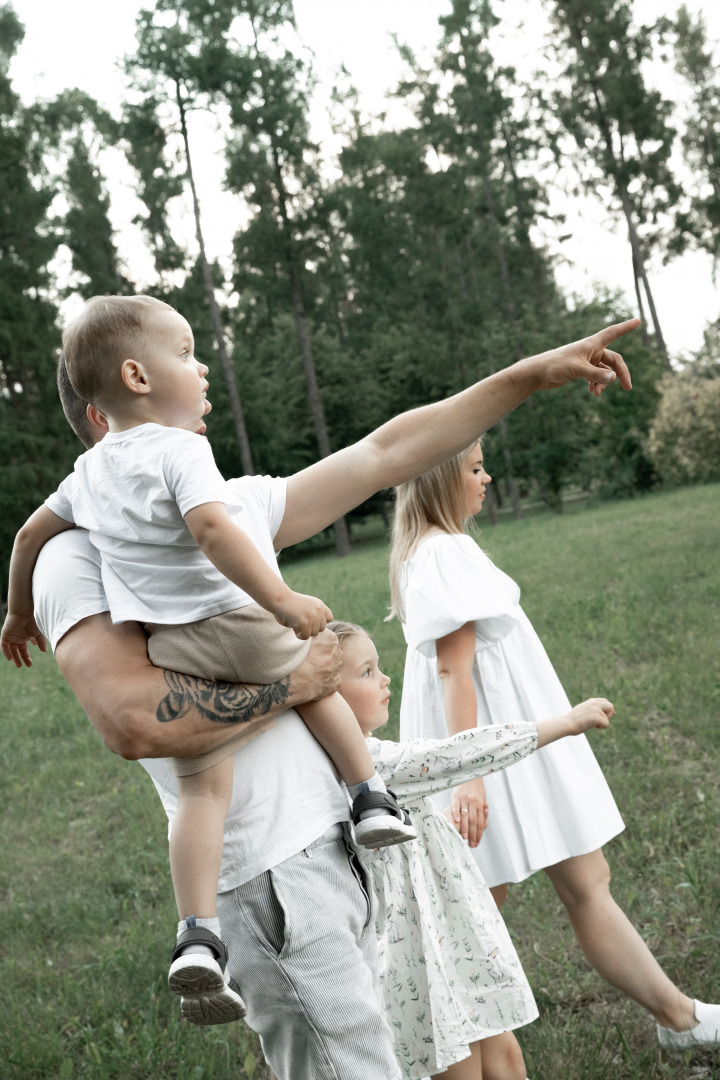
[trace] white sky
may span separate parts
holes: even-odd
[[[326,109],[334,75],[343,62],[368,114],[389,110],[388,123],[402,114],[384,96],[397,84],[402,69],[390,36],[394,32],[428,62],[439,36],[437,17],[449,8],[448,0],[294,0],[298,29],[302,41],[313,51],[320,85],[312,113],[315,139],[331,146]],[[14,87],[26,101],[52,97],[65,88],[78,86],[116,113],[121,99],[121,82],[116,67],[119,58],[133,50],[135,19],[143,0],[116,0],[110,5],[91,0],[14,0],[14,7],[27,32],[10,71]],[[587,199],[569,204],[558,195],[557,203],[569,215],[560,233],[572,235],[560,245],[550,232],[547,238],[551,250],[562,258],[557,271],[562,287],[589,296],[596,281],[621,289],[628,295],[628,312],[634,312],[635,304],[629,249],[623,225],[615,223],[597,200]],[[720,316],[720,298],[713,283],[710,258],[694,252],[663,268],[659,260],[651,265],[651,283],[665,336],[672,353],[687,353],[699,348],[705,323]],[[217,148],[212,117],[205,115],[195,119],[196,164],[209,257],[229,255],[233,234],[242,214],[237,198],[222,191],[223,164]],[[522,76],[540,65],[538,51],[546,25],[540,0],[511,0],[494,6],[507,20],[500,62],[514,64]],[[128,223],[137,210],[128,187],[130,177],[117,162],[118,177],[113,180],[114,212],[120,250],[134,280],[152,274],[137,231]],[[677,10],[677,0],[634,0],[636,18],[648,22]],[[692,11],[703,10],[712,40],[720,40],[720,3],[685,0]],[[193,229],[188,206],[182,221],[178,221],[179,238],[193,249]],[[667,68],[654,74],[665,94],[682,94]]]

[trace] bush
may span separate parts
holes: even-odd
[[[660,383],[660,403],[649,430],[647,445],[649,455],[662,478],[670,482],[707,481],[720,477],[720,377],[715,373],[701,374],[694,370],[665,376]]]

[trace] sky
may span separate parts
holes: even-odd
[[[329,95],[340,63],[348,70],[366,113],[387,112],[386,124],[403,123],[402,107],[385,96],[398,82],[403,69],[391,36],[395,34],[428,62],[439,36],[437,17],[449,8],[448,0],[294,0],[299,37],[312,52],[319,86],[311,114],[314,137],[331,153],[333,142],[328,119]],[[65,88],[78,86],[117,114],[121,93],[118,59],[133,51],[135,19],[143,0],[117,0],[112,4],[100,4],[95,0],[65,0],[51,5],[45,0],[12,0],[27,33],[10,70],[14,88],[26,102],[54,96]],[[629,314],[634,314],[635,303],[629,249],[624,227],[595,198],[568,201],[558,193],[554,205],[568,215],[561,229],[548,228],[543,238],[557,259],[557,276],[562,288],[588,298],[600,284],[627,295]],[[700,348],[705,324],[720,317],[720,297],[712,278],[711,260],[703,253],[689,253],[664,268],[659,259],[650,262],[650,278],[663,330],[672,355],[687,355]],[[195,120],[196,169],[209,257],[228,257],[242,210],[236,197],[222,191],[223,167],[214,119],[207,114]],[[505,17],[507,28],[498,44],[498,60],[514,64],[522,75],[539,66],[538,45],[547,29],[540,0],[500,0],[495,9]],[[130,175],[118,157],[112,165],[113,222],[118,232],[118,247],[136,281],[153,272],[137,229],[129,223],[139,207],[133,200]],[[635,0],[636,19],[648,22],[677,10],[677,0]],[[720,41],[720,3],[685,0],[692,11],[703,10],[711,39]],[[194,232],[188,203],[175,223],[178,238],[192,249]],[[683,88],[665,70],[647,73],[657,79],[666,95],[682,96]]]

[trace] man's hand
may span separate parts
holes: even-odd
[[[455,827],[471,848],[477,847],[488,824],[488,805],[485,799],[485,789],[482,779],[475,779],[455,788],[452,795],[451,808],[452,821]]]
[[[632,385],[629,371],[621,355],[608,348],[616,339],[637,328],[641,324],[638,318],[612,325],[586,338],[519,362],[515,367],[519,373],[532,375],[539,389],[552,389],[582,378],[588,382],[590,392],[598,397],[617,377],[623,390],[630,390]]]
[[[287,702],[288,706],[316,700],[327,696],[339,690],[341,682],[340,671],[342,664],[342,652],[336,635],[327,629],[312,640],[310,650],[300,666],[290,674],[290,698]]]
[[[7,660],[13,662],[18,669],[24,665],[28,667],[32,666],[32,661],[29,654],[28,643],[34,644],[43,652],[47,651],[46,639],[36,624],[32,614],[23,616],[8,614],[4,623],[0,637],[0,649]]]

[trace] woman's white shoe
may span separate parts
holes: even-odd
[[[720,1004],[708,1004],[694,1000],[695,1017],[698,1022],[694,1028],[678,1032],[657,1024],[658,1040],[661,1047],[681,1051],[689,1049],[704,1047],[720,1047]]]

